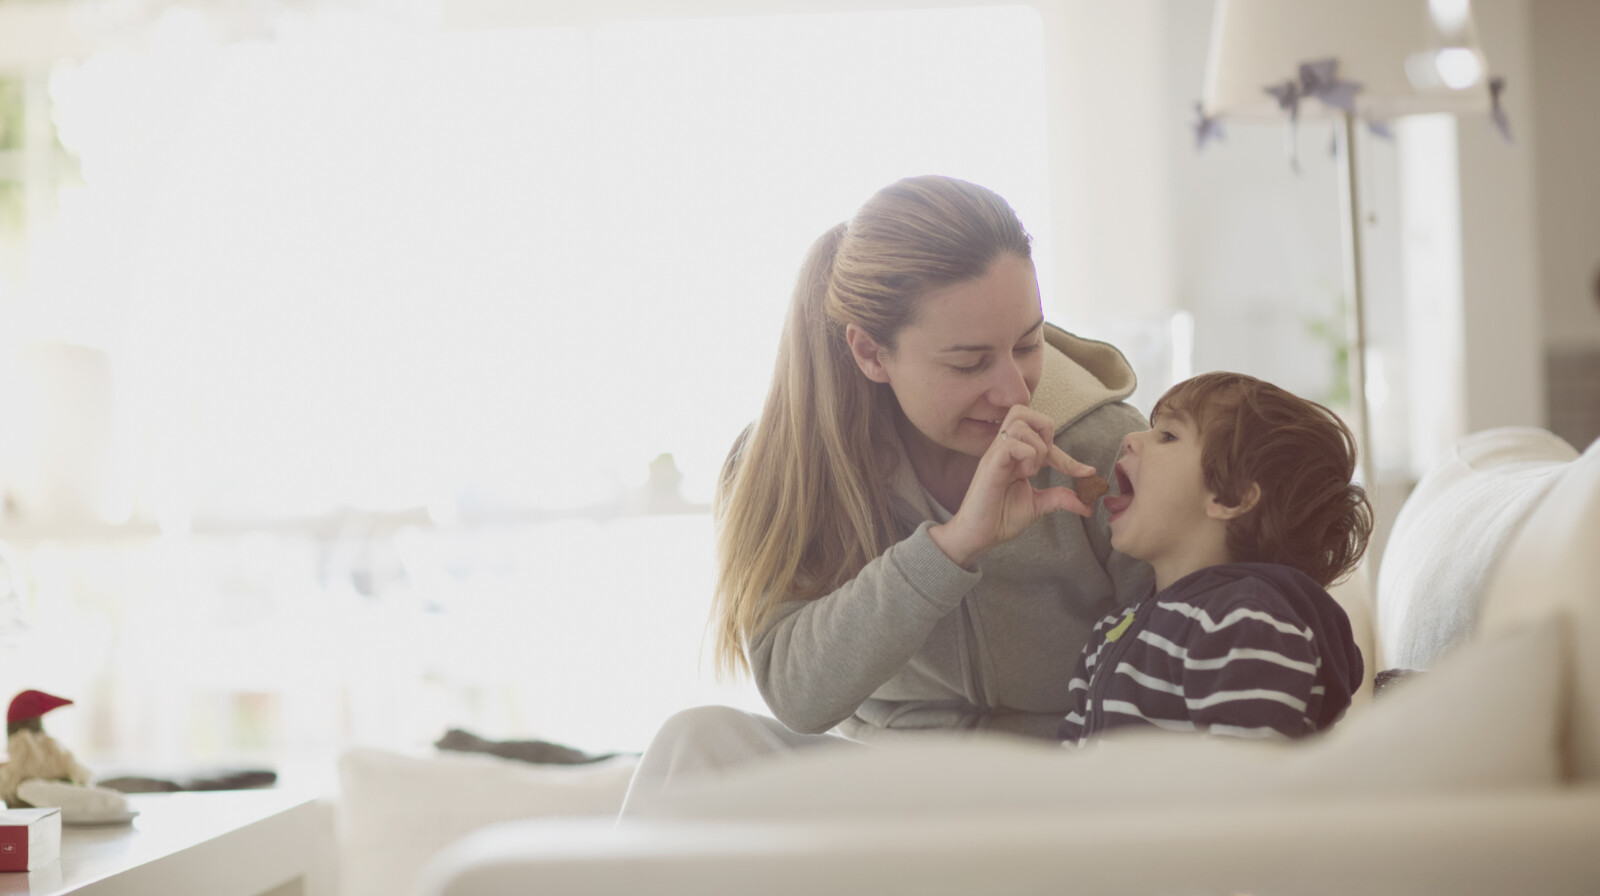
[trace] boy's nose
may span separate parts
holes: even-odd
[[[1137,455],[1143,442],[1151,436],[1154,430],[1142,430],[1127,434],[1123,439],[1118,459],[1131,455]]]

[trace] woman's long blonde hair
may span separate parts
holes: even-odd
[[[925,176],[901,180],[879,191],[847,222],[828,230],[811,246],[799,274],[780,342],[772,382],[761,416],[742,438],[722,471],[716,503],[718,574],[712,613],[715,665],[718,676],[750,672],[745,644],[760,631],[779,601],[822,597],[854,577],[869,562],[907,534],[892,515],[887,481],[894,461],[894,425],[900,409],[889,386],[867,380],[856,365],[844,336],[846,325],[854,324],[891,353],[901,330],[916,319],[920,298],[935,289],[981,277],[1003,253],[1031,259],[1031,239],[1010,206],[992,191],[958,179]]]

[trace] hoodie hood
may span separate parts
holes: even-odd
[[[1123,354],[1109,343],[1082,338],[1053,325],[1045,324],[1044,373],[1029,405],[1055,421],[1057,434],[1091,411],[1104,405],[1124,400],[1132,395],[1138,382],[1135,373]]]

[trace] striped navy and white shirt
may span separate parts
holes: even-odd
[[[1095,624],[1069,685],[1074,705],[1058,731],[1064,744],[1079,745],[1108,729],[1132,725],[1251,738],[1298,737],[1327,728],[1341,717],[1362,680],[1363,665],[1347,616],[1334,599],[1310,577],[1290,567],[1265,563],[1230,563],[1203,569]]]

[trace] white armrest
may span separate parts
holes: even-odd
[[[341,896],[393,896],[407,891],[423,863],[438,850],[462,835],[494,823],[540,816],[568,816],[592,814],[615,818],[637,758],[622,756],[587,765],[540,765],[481,754],[441,752],[430,755],[411,755],[376,749],[353,749],[342,756],[339,763],[341,795],[338,808]]]

